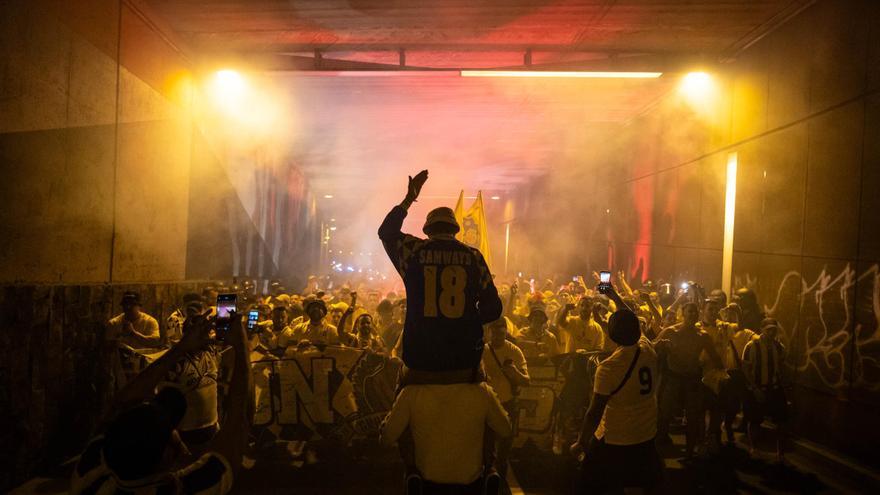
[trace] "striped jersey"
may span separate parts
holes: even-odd
[[[746,345],[743,352],[743,362],[752,365],[752,374],[751,379],[755,385],[763,387],[777,385],[781,383],[781,377],[785,356],[785,350],[783,345],[776,339],[760,338],[751,339]]]

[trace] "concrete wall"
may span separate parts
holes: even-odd
[[[91,433],[105,400],[102,389],[106,372],[99,344],[104,321],[118,311],[118,298],[127,287],[141,291],[148,312],[163,320],[184,294],[197,286],[192,279],[229,279],[234,275],[259,275],[253,271],[236,271],[231,230],[248,241],[248,249],[267,259],[259,276],[278,277],[281,261],[307,271],[318,246],[317,235],[286,215],[276,217],[287,246],[278,239],[271,249],[243,207],[222,158],[197,126],[193,77],[184,58],[128,3],[118,0],[9,0],[0,2],[0,175],[0,198],[0,370],[0,465],[0,492],[74,454]],[[272,198],[306,197],[307,188],[303,180],[297,188],[283,188]],[[291,163],[284,172],[291,177],[299,172]],[[307,219],[315,217],[314,210],[303,209]]]
[[[156,36],[136,13],[117,1],[94,1],[86,2],[4,2],[2,6],[2,62],[4,78],[0,79],[0,165],[8,180],[0,186],[7,205],[0,214],[4,245],[0,253],[0,280],[7,282],[67,283],[139,280],[171,280],[184,278],[188,203],[188,179],[192,121],[182,59]]]
[[[144,302],[144,311],[156,317],[162,325],[186,292],[200,292],[204,284],[195,282],[168,284],[148,284],[37,286],[8,286],[0,290],[0,422],[4,425],[0,429],[0,464],[0,490],[4,491],[20,484],[36,474],[53,474],[63,478],[69,474],[59,467],[61,462],[76,455],[93,434],[110,403],[113,391],[111,371],[115,362],[112,348],[102,345],[104,324],[109,318],[118,314],[121,295],[128,290],[139,291]]]
[[[0,283],[70,284],[104,282],[171,281],[190,278],[246,276],[279,277],[289,257],[307,258],[309,263],[293,263],[299,269],[310,269],[318,243],[316,232],[300,250],[280,245],[257,228],[256,219],[243,212],[241,185],[232,183],[222,144],[206,138],[199,120],[197,79],[184,56],[127,2],[104,0],[68,2],[14,0],[0,4],[0,172],[12,180],[3,181],[0,192],[6,203],[0,216]],[[280,190],[272,197],[285,204],[305,199],[309,190],[296,165],[287,161],[268,174],[257,165],[237,173],[258,175]],[[228,235],[218,238],[216,233],[225,229],[248,239],[248,252],[272,252],[260,269],[241,269]],[[284,232],[287,239],[296,238],[303,225],[285,215],[273,229]],[[235,210],[237,215],[223,215],[222,223],[204,224],[206,211]],[[190,184],[193,172],[212,182]],[[286,187],[291,177],[299,177],[297,187]],[[192,193],[198,210],[190,212]]]
[[[880,2],[861,0],[820,0],[740,54],[734,62],[711,68],[716,92],[696,105],[675,89],[635,121],[600,129],[588,128],[581,147],[589,152],[521,192],[524,212],[514,225],[514,264],[524,271],[571,274],[610,267],[627,271],[629,276],[678,283],[695,279],[709,288],[721,287],[727,158],[737,152],[738,167],[732,275],[734,287],[753,287],[766,312],[782,322],[797,386],[794,395],[797,434],[878,463],[873,451],[880,438],[880,431],[872,427],[880,413],[880,224],[878,217],[880,178]]]

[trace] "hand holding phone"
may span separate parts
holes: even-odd
[[[237,312],[237,294],[233,293],[226,293],[217,295],[217,311],[215,333],[217,341],[225,341],[229,330],[232,316]]]
[[[600,293],[605,294],[611,289],[611,282],[610,284],[611,272],[609,271],[601,271],[599,274],[599,283],[597,288]]]
[[[248,331],[254,331],[256,327],[259,317],[259,310],[251,310],[248,314],[248,318],[247,327]]]

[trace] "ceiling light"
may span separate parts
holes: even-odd
[[[234,113],[241,108],[247,89],[246,81],[240,73],[234,70],[224,69],[215,72],[211,80],[209,89],[215,104],[223,111],[227,113]]]
[[[496,70],[462,70],[459,74],[463,77],[540,77],[547,78],[551,77],[562,78],[633,78],[637,79],[652,78],[657,78],[661,76],[663,72],[614,72],[592,71],[518,71]]]
[[[494,196],[490,196],[492,197],[489,199],[496,200],[500,200],[500,196],[496,196],[498,195]]]
[[[333,195],[329,194],[325,194],[323,197],[326,199],[332,199],[333,197]]]
[[[681,83],[680,90],[686,95],[692,98],[703,98],[713,90],[713,79],[707,72],[690,72],[684,76]]]
[[[404,70],[396,69],[394,70],[349,70],[327,71],[306,70],[298,71],[291,71],[291,73],[298,77],[417,77],[421,78],[426,77],[459,77],[458,71],[454,70],[439,69],[429,70]]]

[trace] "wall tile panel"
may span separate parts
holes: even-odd
[[[812,26],[813,48],[812,52],[811,75],[810,108],[811,112],[817,112],[844,101],[863,92],[865,87],[866,55],[868,31],[866,6],[868,2],[856,0],[820,1],[811,9],[815,11],[815,21]]]
[[[807,166],[807,146],[808,128],[807,124],[799,124],[763,138],[764,145],[760,147],[763,155],[754,157],[756,166],[762,171],[760,178],[762,190],[762,225],[758,233],[761,237],[760,248],[763,253],[786,254],[801,254],[803,241],[805,174]]]
[[[861,169],[861,213],[859,233],[859,258],[864,259],[880,259],[880,94],[876,94],[865,101],[865,132],[863,161]]]
[[[809,122],[809,151],[806,196],[804,254],[812,256],[846,258],[855,258],[857,249],[859,205],[858,201],[860,189],[859,182],[862,156],[863,118],[863,102],[857,102],[819,116]]]

